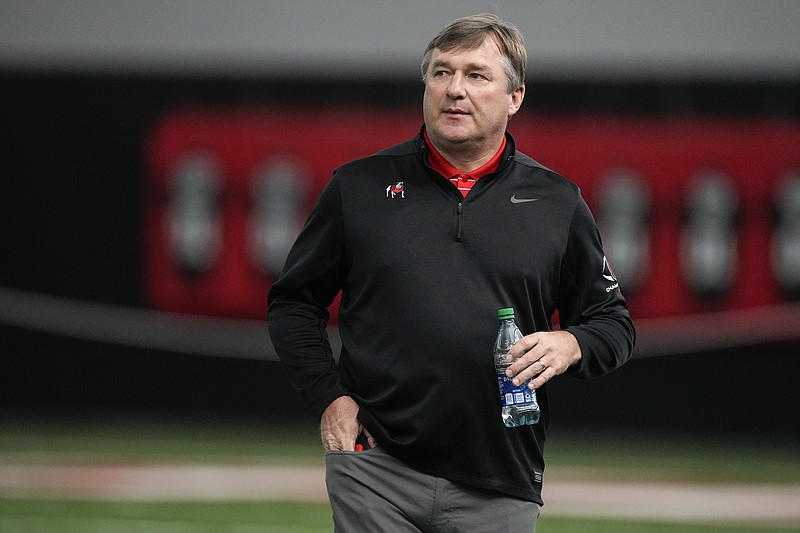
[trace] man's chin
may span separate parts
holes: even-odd
[[[472,136],[466,133],[460,132],[452,132],[450,133],[444,133],[439,136],[442,142],[452,145],[460,145],[468,143],[473,140]]]

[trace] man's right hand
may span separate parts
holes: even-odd
[[[365,430],[358,420],[357,415],[359,411],[359,405],[349,396],[341,396],[332,402],[325,410],[322,415],[320,425],[321,440],[325,451],[353,451],[357,437]]]

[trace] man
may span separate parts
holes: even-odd
[[[549,418],[546,382],[565,372],[588,378],[609,372],[628,360],[636,336],[622,295],[609,279],[598,231],[577,187],[518,151],[505,126],[523,102],[526,55],[523,38],[517,29],[492,15],[480,15],[454,20],[429,43],[422,65],[424,126],[416,138],[336,169],[288,257],[282,275],[270,290],[268,319],[271,338],[293,384],[320,417],[321,437],[326,453],[326,478],[336,531],[533,531],[542,504],[543,446]],[[512,348],[508,376],[537,390],[542,413],[538,424],[506,429],[501,419],[497,378],[493,368],[492,347],[498,325],[497,309],[512,306],[525,337]],[[326,332],[328,306],[342,289],[339,320],[343,350],[335,366]],[[558,310],[562,330],[553,331],[552,316]]]

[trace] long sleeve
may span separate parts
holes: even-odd
[[[334,399],[347,393],[336,370],[332,352],[326,329],[329,314],[327,310],[342,286],[344,240],[338,179],[334,176],[324,189],[289,254],[280,277],[269,291],[267,320],[271,340],[293,386],[319,417]]]
[[[630,359],[635,340],[635,330],[617,281],[609,265],[602,248],[601,239],[594,220],[585,202],[581,199],[576,207],[571,224],[568,244],[561,277],[559,300],[559,315],[562,328],[572,333],[577,339],[581,347],[582,355],[581,363],[570,372],[585,379],[599,376],[618,368]]]

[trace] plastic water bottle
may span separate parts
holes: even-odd
[[[510,363],[508,359],[508,351],[516,342],[522,338],[522,334],[516,324],[514,318],[514,308],[503,308],[498,310],[498,317],[500,324],[494,348],[494,359],[500,395],[502,420],[507,427],[515,427],[536,424],[540,417],[540,409],[537,401],[536,392],[528,388],[528,381],[516,387],[505,373]]]

